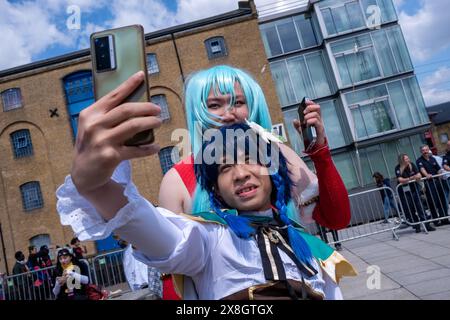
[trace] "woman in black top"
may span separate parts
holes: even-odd
[[[417,168],[410,160],[407,154],[401,154],[398,159],[399,164],[395,168],[396,175],[398,179],[398,183],[403,185],[398,188],[398,192],[407,222],[414,223],[421,221],[425,221],[426,219],[420,197],[420,187],[417,181],[421,179],[421,175]],[[425,223],[425,226],[428,231],[432,231],[436,230],[428,223]],[[420,224],[413,225],[413,227],[417,233],[421,232]]]
[[[55,287],[53,288],[53,292],[57,300],[87,300],[88,298],[86,291],[86,286],[89,282],[87,265],[77,259],[73,255],[67,248],[62,248],[57,255],[57,264],[55,274],[56,274],[55,283]]]

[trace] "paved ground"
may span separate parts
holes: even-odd
[[[340,285],[345,299],[380,300],[410,300],[425,299],[450,300],[450,226],[438,227],[436,231],[427,234],[423,232],[416,234],[412,228],[398,230],[397,233],[399,237],[398,241],[392,240],[392,233],[387,232],[368,237],[342,243],[344,250],[340,252],[353,264],[359,273],[358,277],[343,278]],[[371,266],[378,266],[381,273],[379,288],[374,288],[377,283],[374,279],[374,272],[367,273],[367,268]]]

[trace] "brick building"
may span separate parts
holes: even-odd
[[[6,70],[0,71],[0,190],[0,223],[4,248],[0,253],[0,272],[6,272],[6,262],[10,273],[14,262],[14,251],[24,250],[31,244],[39,246],[43,244],[64,245],[73,237],[72,229],[61,226],[56,209],[55,191],[69,172],[78,114],[93,102],[90,51],[86,49],[72,53]],[[151,96],[154,101],[162,106],[163,126],[155,132],[157,143],[162,147],[159,155],[133,161],[133,178],[143,196],[156,203],[159,186],[163,174],[172,164],[168,156],[178,142],[170,141],[173,129],[186,127],[183,103],[183,82],[189,74],[197,70],[219,64],[233,65],[249,71],[261,85],[266,95],[273,123],[282,123],[282,114],[271,76],[259,29],[254,1],[240,1],[237,10],[209,18],[146,34],[146,47]],[[89,253],[111,248],[112,239],[101,242],[87,244]]]

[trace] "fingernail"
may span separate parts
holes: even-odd
[[[144,73],[141,69],[140,71],[138,71],[135,75],[137,78],[142,79],[144,78]]]

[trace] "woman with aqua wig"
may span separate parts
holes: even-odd
[[[204,131],[209,128],[216,128],[226,124],[250,121],[256,128],[257,124],[270,133],[272,125],[266,101],[261,88],[255,80],[247,73],[239,69],[223,65],[219,65],[211,68],[199,71],[191,76],[187,81],[185,92],[186,117],[189,131],[193,154],[180,162],[167,172],[162,181],[160,189],[159,200],[160,205],[174,212],[192,213],[210,210],[207,194],[203,188],[196,183],[193,166],[193,160],[200,150]],[[314,220],[321,225],[334,230],[346,227],[350,219],[350,209],[347,192],[340,176],[333,163],[327,146],[324,128],[320,115],[320,106],[308,101],[305,118],[309,125],[314,125],[318,136],[316,145],[309,152],[317,171],[317,177],[312,173],[301,159],[295,152],[280,141],[278,143],[281,151],[287,160],[290,178],[293,182],[292,188],[293,200],[288,203],[288,216],[300,223],[310,223]],[[294,125],[297,129],[299,125],[297,120]]]
[[[140,195],[131,181],[130,165],[123,161],[112,176],[111,183],[122,187],[116,192],[114,187],[105,188],[108,198],[100,201],[89,192],[80,195],[72,182],[84,179],[76,175],[67,178],[65,184],[57,190],[58,208],[62,221],[71,225],[80,240],[92,240],[107,236],[111,231],[135,246],[134,254],[137,259],[166,273],[185,275],[192,278],[197,297],[202,300],[219,299],[241,300],[256,299],[343,299],[338,284],[341,277],[355,275],[355,270],[343,257],[317,238],[302,231],[287,215],[287,205],[291,196],[289,191],[292,183],[288,174],[287,161],[279,150],[275,138],[260,131],[255,131],[244,123],[221,127],[211,140],[202,146],[202,154],[208,154],[218,161],[196,163],[195,168],[199,183],[208,195],[208,201],[212,210],[189,215],[177,214],[160,207],[156,208]],[[123,200],[111,208],[111,201]],[[180,293],[185,299],[185,290],[179,287]],[[228,129],[232,134],[224,134]]]

